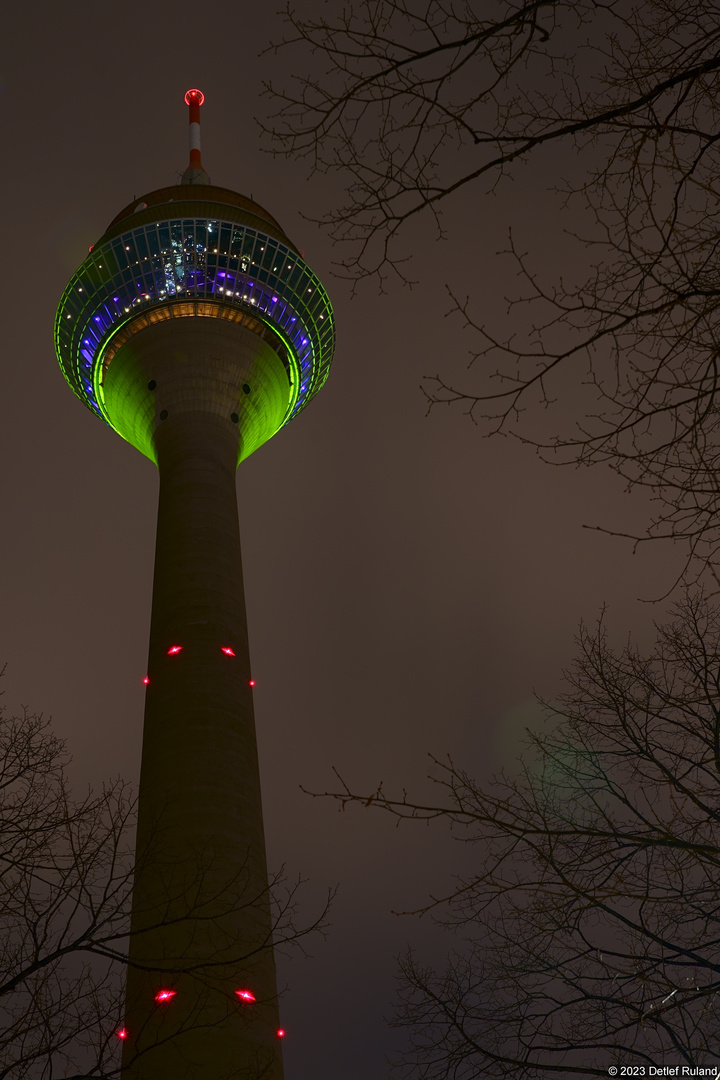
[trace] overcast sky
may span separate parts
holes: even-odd
[[[4,19],[2,72],[5,238],[0,409],[2,468],[1,648],[6,704],[52,713],[75,758],[74,777],[80,787],[118,773],[136,781],[139,768],[157,492],[156,468],[82,407],[61,376],[53,351],[53,315],[66,282],[117,212],[133,197],[175,181],[187,162],[186,88],[203,89],[203,161],[213,181],[252,196],[274,215],[324,283],[335,306],[338,342],[332,376],[310,408],[238,470],[238,486],[270,866],[311,879],[306,891],[310,912],[328,884],[340,885],[327,939],[280,968],[287,1080],[380,1080],[397,1035],[388,1029],[396,956],[408,944],[436,959],[444,946],[425,922],[392,914],[421,904],[430,891],[442,891],[463,852],[440,829],[399,829],[371,811],[347,810],[299,791],[331,787],[333,765],[359,788],[423,790],[429,754],[452,756],[480,778],[513,761],[524,725],[538,722],[532,689],[553,696],[579,619],[594,620],[603,602],[618,641],[632,628],[643,639],[660,611],[638,601],[661,593],[673,575],[673,553],[656,547],[633,556],[629,547],[581,527],[592,523],[632,529],[648,516],[644,498],[625,495],[612,473],[551,469],[511,440],[483,441],[470,421],[446,409],[426,419],[420,379],[438,371],[464,374],[471,342],[447,317],[446,285],[475,296],[480,318],[497,320],[514,281],[511,265],[497,256],[510,226],[549,274],[567,269],[568,248],[547,190],[558,177],[572,181],[577,157],[541,158],[492,200],[467,192],[447,209],[444,245],[423,225],[413,235],[415,289],[363,287],[351,301],[347,285],[333,276],[334,251],[321,231],[304,218],[339,199],[338,179],[307,178],[306,166],[264,154],[253,117],[267,114],[260,82],[292,71],[292,58],[260,54],[283,27],[268,5],[129,2],[119,5],[74,2],[55,6],[18,5]]]

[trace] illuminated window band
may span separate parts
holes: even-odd
[[[222,220],[189,218],[157,222],[134,229],[95,247],[68,284],[61,300],[55,322],[56,351],[63,372],[72,389],[95,414],[105,421],[101,398],[102,365],[112,357],[115,334],[139,315],[190,299],[215,299],[224,308],[238,308],[258,322],[274,331],[287,349],[293,389],[284,423],[289,422],[319,390],[327,377],[335,345],[335,329],[332,308],[322,284],[299,255],[276,240],[255,229]],[[218,314],[196,310],[192,314]]]

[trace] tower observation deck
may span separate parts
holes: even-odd
[[[114,219],[66,287],[55,318],[55,344],[62,372],[85,406],[158,465],[160,485],[139,802],[136,863],[123,1042],[123,1077],[139,1080],[282,1080],[282,1031],[279,1018],[243,584],[235,480],[236,466],[298,414],[325,383],[335,344],[334,314],[323,286],[274,218],[253,200],[210,183],[200,160],[199,112],[203,94],[194,89],[185,95],[190,113],[190,163],[180,183],[133,199]]]

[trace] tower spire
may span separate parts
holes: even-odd
[[[198,88],[193,88],[186,91],[184,99],[189,109],[189,164],[182,177],[182,184],[210,184],[210,178],[204,170],[201,161],[200,118],[200,108],[204,102],[204,94]]]

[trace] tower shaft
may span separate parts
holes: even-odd
[[[114,358],[116,372],[158,373],[158,406],[163,405],[154,438],[160,477],[159,506],[140,788],[136,876],[134,888],[123,1062],[131,1080],[282,1080],[275,973],[241,558],[235,475],[240,434],[230,415],[236,397],[223,398],[222,365],[236,366],[248,358],[208,332],[208,320],[201,320],[202,355],[192,354],[194,319],[180,321],[186,352],[177,353],[178,342],[148,330],[139,335]],[[250,1004],[235,996],[236,989],[250,989],[256,1000]],[[246,333],[244,343],[260,350],[264,342]],[[195,386],[199,371],[212,393]],[[156,995],[165,989],[176,993],[157,1003]],[[172,381],[161,378],[172,367]]]

